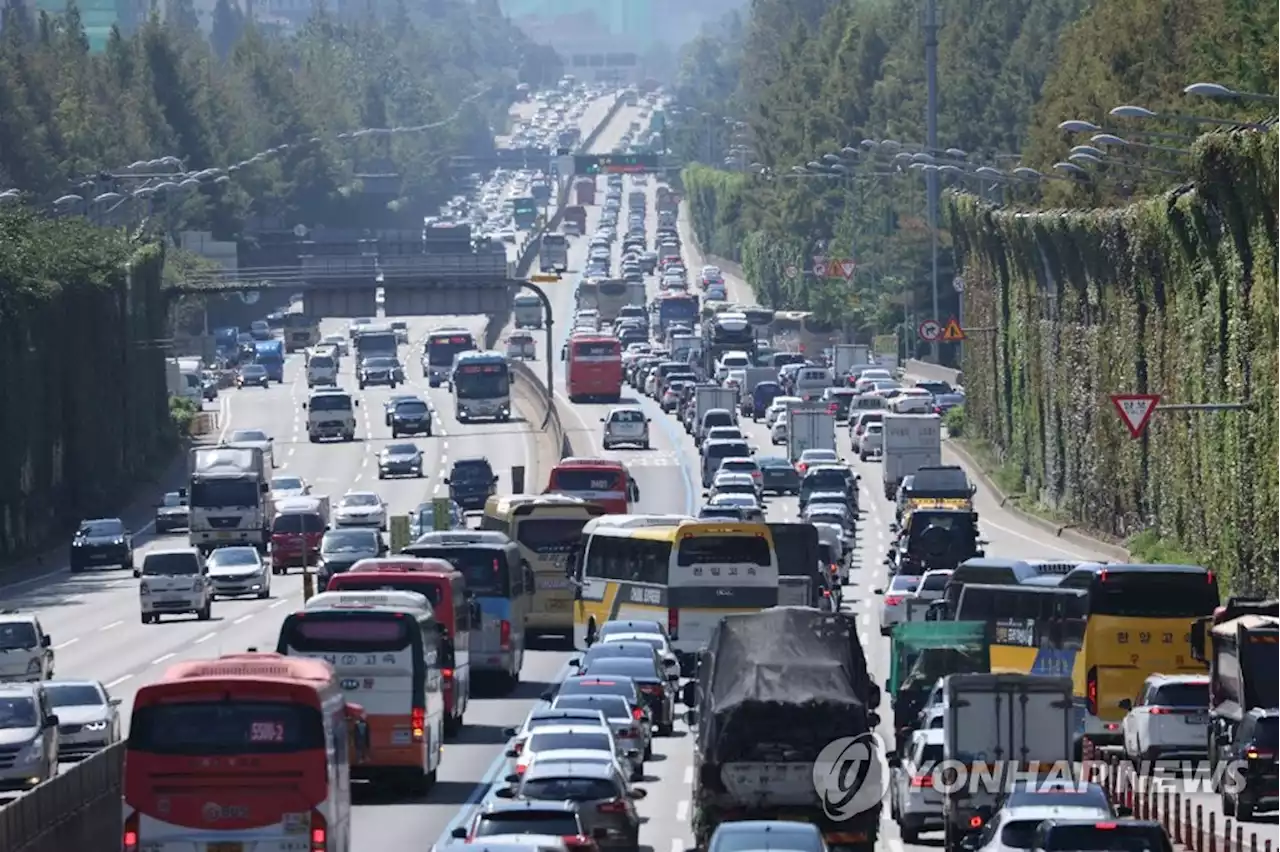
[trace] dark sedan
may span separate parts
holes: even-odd
[[[660,735],[668,736],[672,733],[675,715],[674,704],[675,699],[674,686],[679,676],[677,672],[666,672],[657,654],[647,657],[606,657],[585,661],[580,674],[589,677],[627,677],[634,683]]]
[[[420,399],[399,400],[394,406],[390,414],[390,425],[393,439],[402,435],[424,434],[429,438],[432,434],[432,413],[428,405]]]
[[[187,529],[189,521],[189,509],[187,496],[185,490],[166,493],[162,501],[156,508],[154,523],[156,534],[164,534],[176,529]]]
[[[394,476],[406,476],[421,477],[423,473],[423,455],[421,451],[415,444],[409,443],[390,444],[383,449],[379,457],[379,479]]]
[[[83,520],[74,535],[71,545],[70,566],[71,573],[78,573],[90,567],[104,566],[133,569],[133,546],[131,536],[122,521],[117,518]]]
[[[785,458],[769,456],[756,459],[762,474],[762,491],[777,494],[798,494],[801,482],[799,474],[791,463]]]

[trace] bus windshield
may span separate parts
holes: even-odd
[[[558,554],[567,553],[578,544],[582,530],[588,519],[584,518],[529,518],[520,520],[516,527],[516,542],[537,554]]]
[[[1144,618],[1191,618],[1211,615],[1219,603],[1218,587],[1211,572],[1131,572],[1102,570],[1096,574],[1090,585],[1089,610],[1090,615]]]
[[[455,356],[462,352],[474,350],[476,346],[473,337],[469,334],[463,333],[434,334],[429,337],[427,345],[428,365],[435,367],[448,367],[452,366]]]
[[[510,378],[508,366],[504,363],[476,363],[460,365],[456,371],[454,381],[458,397],[465,399],[488,399],[507,396],[510,391]]]
[[[130,727],[128,750],[160,755],[217,755],[276,754],[326,748],[326,742],[322,717],[318,708],[281,701],[218,700],[214,701],[184,701],[146,706],[135,709]]]
[[[511,587],[509,567],[503,550],[472,545],[455,547],[435,547],[413,544],[412,555],[418,558],[431,558],[442,559],[452,564],[455,569],[464,575],[467,591],[478,597],[511,597]]]

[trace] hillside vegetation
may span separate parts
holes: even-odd
[[[189,172],[230,165],[277,146],[291,146],[280,154],[239,173],[233,182],[188,199],[175,217],[180,224],[215,229],[227,240],[246,215],[283,216],[288,222],[350,224],[365,213],[356,176],[361,166],[392,165],[404,178],[394,209],[428,205],[447,185],[449,155],[493,143],[489,125],[503,118],[517,80],[556,80],[562,70],[555,54],[532,45],[501,14],[495,1],[429,0],[422,20],[403,11],[387,21],[344,22],[320,13],[294,38],[273,38],[247,23],[237,7],[224,0],[215,8],[211,39],[199,32],[192,0],[168,0],[162,20],[155,15],[127,38],[114,31],[102,53],[91,53],[74,1],[63,16],[32,15],[22,3],[6,3],[0,46],[0,188],[17,187],[44,201],[68,193],[71,183],[142,160],[175,155]],[[331,142],[333,134],[368,127],[438,125],[427,131]]]

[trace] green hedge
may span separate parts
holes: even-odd
[[[162,245],[132,243],[123,233],[94,228],[81,220],[47,220],[24,213],[1,213],[0,226],[0,558],[29,549],[46,540],[70,521],[117,508],[128,487],[168,459],[173,447],[162,351],[156,344],[167,336],[165,299],[161,296]]]
[[[743,242],[748,232],[742,214],[747,194],[750,190],[747,175],[719,170],[696,164],[682,169],[681,182],[690,214],[691,224],[703,252],[736,261],[741,260]]]
[[[1194,183],[1124,209],[1036,213],[1000,212],[966,195],[950,196],[948,211],[966,281],[966,324],[996,331],[971,335],[965,345],[966,434],[988,442],[1023,474],[1027,493],[1092,527],[1126,539],[1146,533],[1177,544],[1229,578],[1234,591],[1275,591],[1277,558],[1277,298],[1277,132],[1209,134],[1194,145]],[[1169,403],[1253,402],[1252,412],[1156,413],[1143,439],[1132,440],[1109,399],[1111,393],[1149,393]]]

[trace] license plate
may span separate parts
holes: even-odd
[[[548,611],[567,611],[570,607],[570,602],[566,601],[547,601],[547,607]]]
[[[206,845],[206,852],[243,852],[243,843],[239,842],[211,842]]]
[[[215,539],[220,540],[233,540],[238,534],[234,532],[216,532],[214,535]]]
[[[1208,714],[1204,713],[1195,713],[1184,717],[1184,723],[1191,725],[1206,725],[1208,722]]]
[[[396,730],[392,732],[392,744],[398,746],[405,746],[410,744],[412,740],[411,732],[406,730]]]

